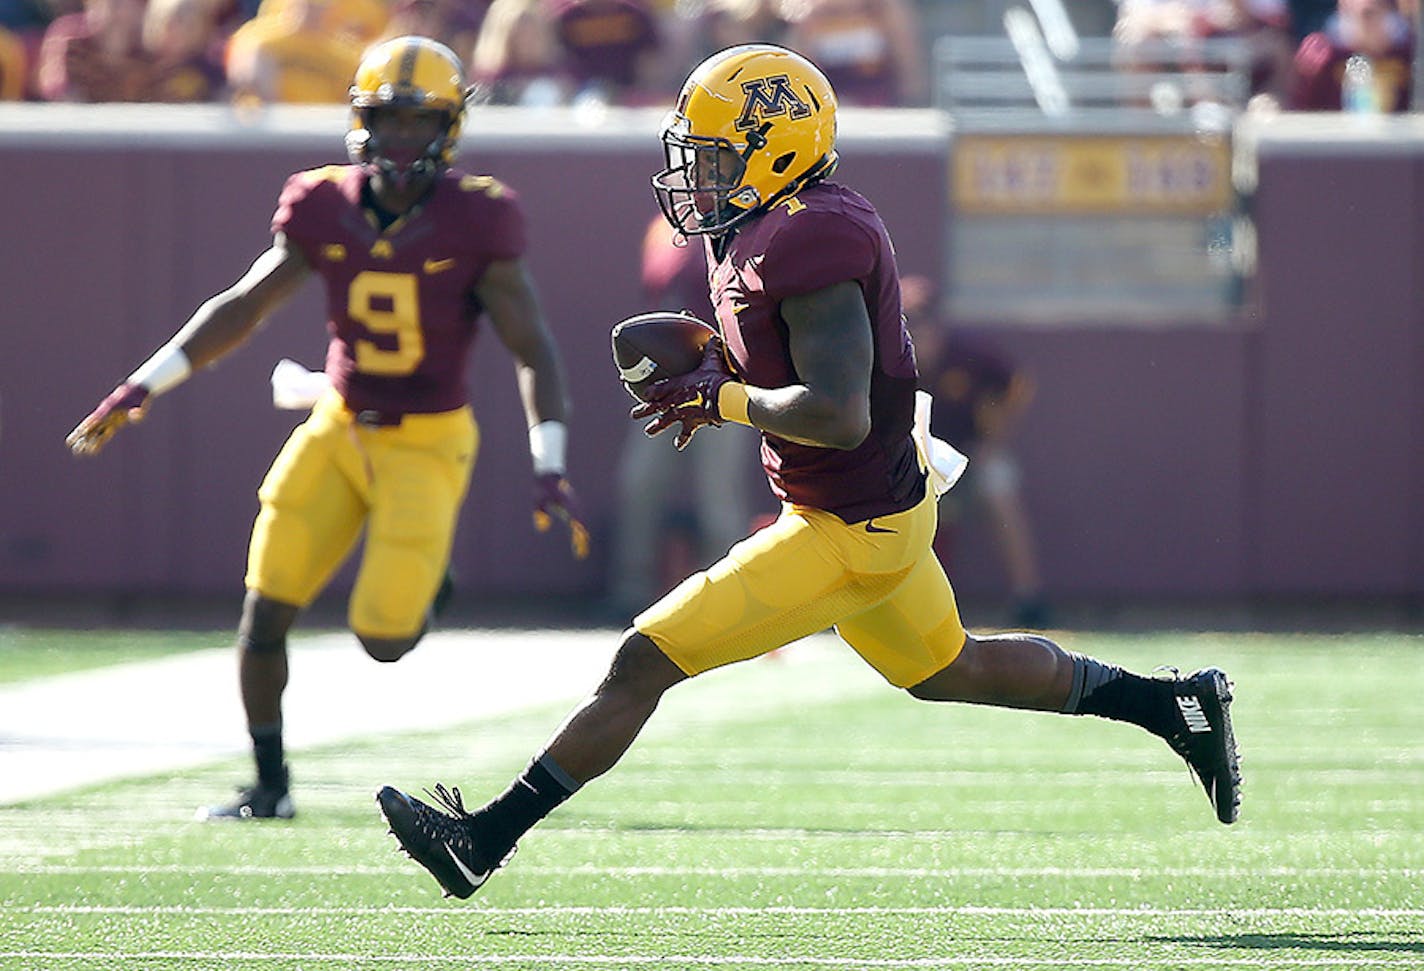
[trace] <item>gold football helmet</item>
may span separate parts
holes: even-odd
[[[838,161],[835,149],[837,100],[829,81],[808,59],[788,49],[768,44],[750,44],[725,49],[702,62],[686,80],[661,132],[667,167],[651,179],[662,213],[675,228],[686,235],[722,235],[755,214],[763,212],[809,183],[830,175]]]
[[[365,53],[349,90],[352,113],[346,144],[349,157],[354,163],[378,168],[387,175],[400,180],[433,172],[450,164],[455,155],[469,90],[460,60],[449,48],[431,39],[418,36],[403,36],[378,44]],[[411,108],[439,113],[444,120],[438,136],[414,152],[381,145],[373,130],[372,113],[388,108]]]

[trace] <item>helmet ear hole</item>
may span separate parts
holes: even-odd
[[[778,157],[772,162],[771,169],[775,174],[779,175],[784,174],[787,169],[791,166],[796,156],[796,152],[789,152]]]

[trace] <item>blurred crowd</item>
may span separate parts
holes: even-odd
[[[0,99],[94,102],[342,103],[362,51],[374,42],[409,32],[436,38],[464,57],[482,103],[534,106],[591,102],[625,105],[665,105],[691,66],[716,49],[753,40],[780,43],[804,53],[827,74],[846,105],[916,106],[930,103],[929,34],[943,27],[943,0],[0,0]],[[1416,0],[1119,0],[1067,0],[1067,13],[1082,34],[1111,31],[1132,70],[1134,54],[1161,42],[1187,47],[1202,38],[1242,38],[1251,49],[1251,93],[1270,106],[1300,110],[1332,110],[1358,103],[1378,112],[1409,109]]]
[[[783,43],[807,54],[828,74],[847,105],[916,105],[928,103],[926,47],[914,0],[0,0],[0,99],[83,102],[343,103],[362,52],[371,44],[396,35],[419,34],[441,41],[466,60],[478,102],[505,105],[603,104],[666,105],[689,69],[710,52],[732,44],[756,41]]]
[[[1410,111],[1417,0],[1120,0],[1112,34],[1129,67],[1135,52],[1172,45],[1189,52],[1199,41],[1217,38],[1242,40],[1249,52],[1251,107],[1305,111],[1359,110],[1386,113]]]

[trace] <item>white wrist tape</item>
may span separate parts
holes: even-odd
[[[156,396],[165,392],[180,384],[191,375],[191,364],[187,356],[178,345],[170,341],[162,346],[130,375],[128,383],[142,386],[151,394]]]
[[[566,453],[567,429],[564,422],[549,420],[538,423],[529,429],[529,441],[531,458],[535,474],[557,473],[562,474],[566,468]]]

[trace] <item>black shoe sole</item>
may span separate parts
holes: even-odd
[[[1216,697],[1219,704],[1221,719],[1220,731],[1224,743],[1225,759],[1224,776],[1229,785],[1224,800],[1219,778],[1215,791],[1209,794],[1220,823],[1228,825],[1235,823],[1239,817],[1241,798],[1240,791],[1242,780],[1240,768],[1240,758],[1230,714],[1230,705],[1234,699],[1232,683],[1221,670],[1214,668],[1204,672],[1212,677]]]

